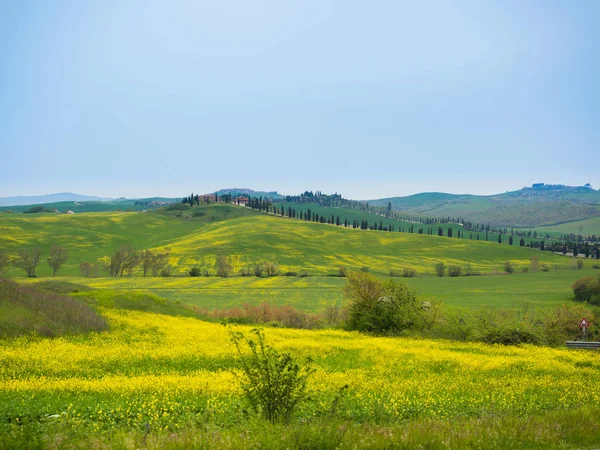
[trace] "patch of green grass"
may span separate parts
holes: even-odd
[[[344,306],[343,287],[346,282],[345,278],[329,277],[309,277],[305,278],[289,277],[258,278],[254,277],[218,278],[214,277],[202,278],[157,278],[127,277],[107,278],[65,278],[71,283],[84,285],[92,288],[121,292],[125,299],[128,294],[148,293],[169,300],[206,309],[219,309],[266,302],[275,305],[290,305],[307,312],[319,312],[332,305]],[[400,279],[424,297],[434,297],[449,306],[505,308],[522,308],[526,306],[537,308],[553,307],[574,301],[570,285],[578,279],[598,272],[590,269],[505,275],[441,278],[432,276]],[[22,279],[34,283],[39,281]]]
[[[600,217],[593,218],[579,221],[574,221],[552,226],[539,227],[532,229],[545,235],[547,233],[554,237],[558,237],[562,234],[578,234],[586,236],[594,235],[596,236],[600,236]]]
[[[104,289],[73,293],[71,296],[82,300],[89,305],[98,308],[103,308],[142,311],[175,316],[192,317],[200,317],[199,315],[183,305],[179,302],[166,299],[151,293],[134,291],[118,291]]]

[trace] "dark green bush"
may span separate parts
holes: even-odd
[[[194,268],[190,269],[189,274],[192,277],[197,277],[201,276],[202,273],[200,268],[198,267],[192,267]]]
[[[541,341],[539,337],[530,331],[513,328],[500,328],[491,331],[482,337],[483,342],[490,344],[513,345],[527,344],[540,345]]]
[[[573,283],[571,287],[574,294],[575,300],[584,302],[585,301],[595,304],[597,299],[600,295],[600,276],[596,277],[592,276],[588,276],[577,280]]]
[[[451,265],[450,267],[449,265],[447,270],[450,277],[457,277],[461,276],[462,272],[462,270],[460,266],[455,265]]]

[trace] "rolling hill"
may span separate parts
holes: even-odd
[[[532,227],[557,224],[587,219],[600,216],[600,192],[587,186],[545,185],[541,183],[520,190],[490,196],[460,195],[441,193],[424,193],[403,197],[394,197],[372,200],[368,200],[371,205],[386,207],[390,202],[393,209],[439,217],[459,217],[471,221],[503,227]]]
[[[197,207],[184,213],[178,211],[137,213],[114,212],[73,215],[24,215],[8,214],[0,215],[0,250],[15,256],[19,250],[36,245],[41,248],[44,261],[52,244],[60,244],[69,250],[69,261],[61,271],[61,275],[78,275],[78,265],[84,261],[93,263],[102,257],[108,256],[120,246],[131,244],[138,249],[171,247],[171,263],[175,273],[185,274],[193,265],[212,269],[217,255],[235,256],[237,269],[265,260],[276,261],[283,271],[307,271],[311,274],[335,274],[340,266],[357,269],[368,266],[372,272],[384,274],[410,265],[422,273],[433,273],[436,262],[442,261],[484,272],[501,271],[504,262],[510,260],[519,268],[527,266],[532,255],[537,255],[541,262],[564,267],[570,266],[569,259],[544,252],[491,242],[403,233],[348,229],[329,225],[277,217],[234,205],[217,204]],[[49,267],[43,262],[38,269],[38,275],[50,275]],[[12,267],[9,272],[16,275],[22,272]]]
[[[101,201],[100,197],[76,194],[72,193],[57,193],[53,194],[40,195],[26,196],[0,197],[0,206],[31,205],[36,205],[50,203],[65,202],[88,201]]]

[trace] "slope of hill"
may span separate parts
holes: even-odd
[[[251,266],[263,260],[277,261],[283,271],[307,271],[313,274],[334,274],[342,266],[358,269],[364,266],[377,273],[386,274],[392,269],[397,270],[409,265],[422,272],[433,273],[435,263],[442,260],[448,264],[470,265],[472,269],[489,272],[502,269],[503,263],[508,260],[513,261],[517,268],[528,266],[530,257],[535,253],[542,262],[567,267],[571,262],[566,258],[534,250],[490,242],[413,234],[352,229],[277,217],[232,205],[217,204],[194,208],[191,216],[175,217],[180,212],[172,211],[169,215],[161,211],[144,213],[94,213],[82,215],[0,215],[0,250],[15,256],[20,249],[38,245],[42,250],[44,262],[51,244],[60,244],[69,250],[69,261],[61,271],[62,275],[78,275],[78,265],[84,261],[95,262],[99,257],[109,256],[117,247],[132,243],[137,249],[170,247],[174,273],[186,274],[193,265],[213,268],[217,255],[235,256],[237,268]],[[51,270],[44,264],[40,264],[38,275],[49,275]],[[12,267],[10,274],[23,273]]]
[[[66,202],[85,201],[100,201],[101,197],[83,195],[71,193],[58,193],[54,194],[41,195],[27,196],[0,197],[0,206],[31,205],[36,205],[48,203]]]
[[[398,197],[370,200],[369,203],[378,206],[387,206],[390,202],[393,209],[425,214],[437,217],[460,217],[470,221],[505,227],[531,227],[545,225],[551,225],[596,217],[600,217],[600,192],[586,186],[577,187],[558,185],[545,185],[540,183],[517,191],[489,196],[460,195],[437,193],[426,193],[403,197]]]

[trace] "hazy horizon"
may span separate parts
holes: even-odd
[[[203,3],[184,0],[169,1],[33,2],[6,2],[0,6],[0,197],[70,192],[107,197],[179,197],[189,192],[213,192],[221,188],[238,187],[295,194],[308,189],[342,193],[347,198],[364,199],[401,196],[422,192],[440,192],[491,195],[539,183],[600,186],[597,167],[600,160],[599,32],[600,3],[592,1],[568,2],[397,2],[276,1]]]

